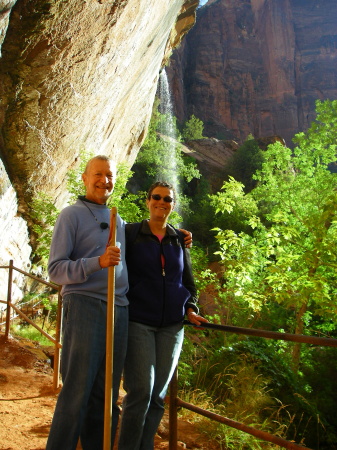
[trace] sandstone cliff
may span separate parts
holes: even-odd
[[[59,208],[65,206],[64,181],[67,171],[75,166],[81,149],[97,153],[106,154],[131,165],[146,134],[155,94],[159,72],[168,59],[173,48],[194,23],[198,0],[66,0],[21,0],[13,1],[0,0],[0,41],[2,56],[0,60],[0,209],[1,213],[0,264],[7,264],[11,257],[19,267],[25,268],[30,265],[29,226],[31,222],[29,201],[36,192],[42,191],[54,197]],[[0,297],[5,297],[7,275],[0,271]]]
[[[333,0],[211,0],[198,11],[196,24],[187,36],[181,47],[174,52],[168,73],[175,101],[176,113],[179,120],[183,121],[193,114],[204,121],[206,135],[226,139],[234,139],[241,143],[251,132],[256,138],[277,134],[283,137],[289,146],[295,133],[305,130],[314,118],[315,100],[337,99],[337,2]]]
[[[220,190],[223,185],[224,179],[224,169],[229,160],[232,158],[239,146],[236,141],[230,140],[232,141],[219,140],[215,138],[210,138],[206,139],[202,139],[189,141],[184,145],[182,145],[182,151],[189,156],[194,158],[196,161],[198,169],[203,177],[207,179],[211,186],[213,192]]]

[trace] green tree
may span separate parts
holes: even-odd
[[[225,169],[229,174],[244,185],[246,193],[250,191],[257,185],[257,181],[253,179],[253,175],[256,171],[261,169],[263,158],[263,151],[259,147],[257,142],[249,136],[245,142],[239,147],[227,165]]]
[[[179,132],[176,126],[176,119],[167,115],[161,114],[158,110],[154,109],[146,138],[137,156],[133,170],[135,171],[138,184],[141,182],[140,178],[144,179],[144,175],[147,180],[146,190],[151,185],[153,181],[160,178],[162,179],[171,180],[179,174],[178,185],[181,179],[185,179],[189,182],[194,178],[199,178],[200,174],[198,170],[194,159],[188,157],[184,158],[181,149]],[[162,121],[172,120],[175,130],[176,140],[169,136],[165,136],[159,132]]]
[[[79,195],[85,195],[85,187],[82,180],[82,174],[84,173],[88,160],[95,156],[93,152],[90,152],[85,150],[81,150],[79,156],[79,164],[77,168],[69,170],[66,177],[67,181],[67,188],[69,195],[68,204],[72,204],[75,203]]]
[[[40,266],[45,270],[46,268],[49,256],[49,250],[54,226],[58,216],[59,212],[52,200],[49,196],[42,192],[38,192],[34,197],[30,205],[31,209],[31,215],[34,220],[34,224],[32,225],[32,229],[36,236],[36,246],[34,252],[34,260],[37,260]]]
[[[204,139],[203,133],[204,127],[204,125],[202,121],[195,116],[191,115],[190,119],[186,122],[185,123],[182,130],[182,137],[184,142],[191,140],[202,139]]]
[[[128,180],[134,174],[126,163],[121,163],[117,165],[117,177],[113,192],[107,203],[109,207],[115,206],[118,210],[118,212],[125,221],[130,222],[136,222],[142,219],[144,215],[144,209],[145,193],[141,192],[137,194],[133,194],[128,191],[126,187]]]
[[[253,176],[259,183],[249,194],[244,194],[244,186],[233,179],[224,184],[223,191],[212,197],[212,201],[220,214],[242,214],[251,230],[249,234],[245,232],[237,233],[230,229],[224,230],[218,229],[217,239],[220,246],[219,254],[223,262],[226,278],[226,295],[243,300],[255,311],[272,304],[276,303],[293,312],[294,320],[292,332],[301,334],[313,327],[313,317],[317,316],[336,323],[337,309],[335,300],[337,292],[337,253],[336,249],[337,229],[336,211],[337,207],[337,174],[331,173],[328,168],[336,158],[337,112],[337,101],[317,102],[317,118],[307,133],[300,133],[293,139],[297,145],[293,152],[279,143],[271,145],[264,154],[262,168]],[[293,345],[293,369],[298,370],[300,358],[300,345]]]

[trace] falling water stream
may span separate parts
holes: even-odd
[[[160,125],[160,132],[165,146],[162,164],[163,168],[162,173],[158,173],[158,177],[172,184],[177,192],[178,194],[178,178],[176,158],[176,147],[177,143],[176,138],[176,131],[173,114],[173,108],[167,75],[165,69],[163,69],[160,75],[159,82],[160,112],[164,115]]]

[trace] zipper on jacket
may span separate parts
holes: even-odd
[[[162,259],[163,257],[165,262],[164,254],[163,245],[161,240],[160,245],[160,250],[162,267],[163,291],[163,305],[162,314],[161,325],[162,327],[165,321],[166,300],[166,290],[165,267],[165,263],[163,264],[163,259]]]
[[[164,278],[166,274],[165,273],[165,264],[164,253],[162,244],[162,240],[160,243],[160,255],[162,271],[162,275]]]

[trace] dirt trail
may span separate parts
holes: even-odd
[[[53,390],[53,373],[48,360],[42,351],[29,341],[10,338],[7,342],[2,334],[0,334],[0,450],[44,450],[56,401],[57,395]],[[179,420],[178,429],[179,444],[178,449],[194,449],[217,450],[221,448],[216,444],[209,442],[205,436],[199,434],[194,425],[186,421]],[[168,424],[167,415],[165,415],[156,438],[155,448],[163,450],[168,449]]]

